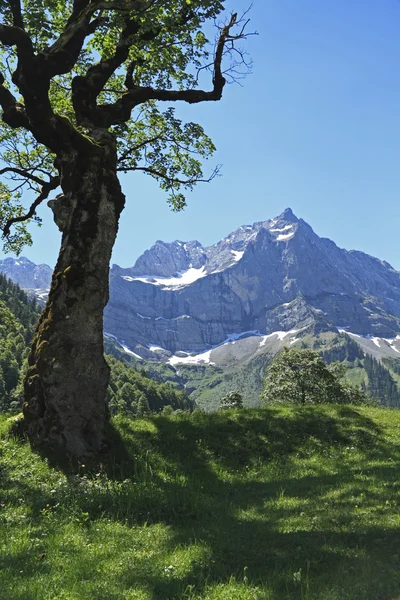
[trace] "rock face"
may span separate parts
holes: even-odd
[[[104,326],[106,334],[116,338],[131,351],[146,359],[165,360],[172,354],[187,352],[201,354],[229,340],[301,329],[314,333],[343,329],[357,336],[368,336],[372,338],[395,339],[400,332],[400,274],[387,263],[361,252],[340,249],[331,240],[319,237],[306,222],[296,217],[289,208],[273,219],[241,227],[213,246],[203,247],[198,241],[169,243],[158,241],[138,259],[133,267],[126,269],[113,265],[110,278],[110,299],[105,311]],[[37,266],[26,258],[0,260],[0,269],[24,288],[49,288],[52,269],[46,265]],[[392,350],[400,356],[400,349]]]
[[[39,289],[44,290],[49,288],[52,274],[52,270],[48,265],[44,264],[37,265],[24,257],[16,259],[9,257],[3,260],[0,260],[0,271],[21,287],[25,289]]]
[[[132,350],[147,358],[156,358],[154,351],[161,348],[173,353],[180,351],[200,353],[223,342],[236,333],[268,333],[302,327],[311,327],[316,331],[344,328],[356,334],[395,338],[400,331],[400,274],[387,263],[360,252],[340,249],[331,240],[319,237],[306,222],[296,217],[290,209],[274,219],[241,227],[215,245],[204,248],[198,241],[165,243],[158,241],[138,259],[132,268],[124,269],[114,265],[111,271],[111,287],[110,300],[105,313],[105,330],[116,337]]]

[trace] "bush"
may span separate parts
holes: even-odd
[[[243,408],[243,401],[242,397],[240,393],[236,391],[231,391],[222,398],[220,405],[220,409]]]

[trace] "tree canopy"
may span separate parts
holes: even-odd
[[[310,349],[284,348],[273,360],[267,369],[262,397],[263,401],[267,403],[278,403],[309,404],[336,403],[364,404],[372,401],[365,392],[341,380],[347,368],[342,364],[335,362],[328,365],[317,352]]]
[[[218,165],[203,175],[203,161],[215,151],[213,142],[200,125],[194,122],[184,123],[175,115],[174,101],[193,103],[220,100],[225,83],[244,77],[252,67],[244,51],[236,44],[246,36],[247,17],[234,14],[219,22],[225,4],[220,0],[6,0],[0,4],[0,104],[4,112],[0,124],[0,160],[5,164],[0,170],[0,225],[4,230],[6,247],[18,253],[24,243],[32,243],[25,225],[28,219],[40,220],[35,208],[60,186],[59,157],[68,144],[90,154],[98,139],[97,130],[109,130],[116,137],[118,154],[116,170],[121,172],[138,171],[153,177],[168,194],[168,202],[175,211],[185,207],[185,190],[191,190],[198,181],[209,181],[219,173]],[[210,20],[216,22],[216,39],[209,40],[204,29]],[[36,195],[28,211],[24,206],[24,195],[28,191]],[[200,87],[203,83],[210,88],[207,92]],[[160,108],[159,101],[167,103],[166,108]]]
[[[225,2],[217,0],[4,0],[0,5],[0,105],[3,111],[0,127],[0,160],[6,165],[0,171],[0,226],[4,232],[6,247],[18,252],[30,239],[25,222],[37,218],[36,208],[60,187],[61,193],[47,202],[62,234],[61,247],[48,299],[32,343],[24,386],[24,427],[35,446],[81,458],[97,452],[104,442],[108,411],[105,403],[111,369],[104,359],[103,336],[103,312],[109,296],[109,265],[121,214],[126,200],[118,176],[119,172],[140,171],[156,179],[167,193],[172,209],[179,210],[185,206],[184,192],[200,181],[210,181],[218,172],[218,167],[203,176],[203,160],[214,152],[214,144],[198,123],[183,123],[175,114],[173,102],[193,104],[220,100],[226,83],[245,76],[251,66],[237,43],[246,37],[247,16],[234,13],[220,21]],[[29,209],[25,212],[23,194],[27,189],[37,194]],[[209,21],[217,26],[216,40],[210,42],[205,32]]]

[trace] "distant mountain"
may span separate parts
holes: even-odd
[[[400,381],[400,273],[387,263],[362,252],[342,250],[331,240],[319,237],[305,221],[296,217],[289,208],[276,218],[241,227],[211,247],[203,247],[199,241],[157,242],[128,269],[113,265],[110,275],[110,299],[105,311],[104,328],[108,346],[143,365],[156,376],[191,390],[194,398],[216,397],[233,386],[253,386],[255,399],[260,390],[266,365],[273,355],[285,345],[304,345],[316,347],[328,357],[338,355],[340,360],[349,361],[347,348],[359,348],[359,354],[350,353],[356,369],[351,374],[356,382],[368,386],[375,377],[381,382],[379,389],[392,389],[389,395],[381,394],[382,399],[390,397],[397,406],[396,381]],[[49,287],[51,271],[47,265],[36,266],[26,259],[9,259],[0,262],[0,270],[25,287]],[[367,361],[368,373],[364,365],[366,354],[379,362],[378,366]],[[388,368],[394,379],[392,383],[387,379]],[[380,364],[387,372],[382,374]]]
[[[181,352],[201,354],[227,342],[250,336],[268,336],[276,332],[288,332],[292,330],[335,331],[342,328],[356,335],[394,340],[400,332],[400,274],[387,263],[360,252],[340,249],[331,240],[319,237],[306,222],[296,217],[289,208],[273,219],[241,227],[213,246],[204,248],[198,241],[165,243],[159,240],[138,259],[132,268],[123,269],[116,265],[112,267],[110,300],[105,313],[105,330],[123,342],[129,349],[146,358],[161,358]],[[391,353],[396,354],[393,343]]]
[[[5,275],[22,288],[27,289],[39,289],[44,290],[49,289],[53,270],[46,264],[37,265],[25,257],[21,257],[17,259],[10,257],[3,260],[0,260],[0,272]]]

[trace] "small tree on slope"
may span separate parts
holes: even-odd
[[[371,402],[367,394],[345,382],[340,381],[345,371],[345,367],[338,363],[326,364],[318,353],[310,349],[293,349],[284,348],[274,359],[269,366],[266,373],[262,398],[267,403],[290,403],[299,404],[338,403],[363,404]]]
[[[247,21],[234,14],[221,26],[212,52],[203,31],[204,24],[219,17],[226,3],[215,0],[3,0],[0,5],[0,103],[3,112],[0,127],[1,160],[5,166],[0,171],[0,221],[8,247],[18,252],[30,238],[25,226],[27,220],[35,218],[36,207],[60,187],[61,193],[48,202],[62,236],[61,249],[53,276],[49,297],[33,341],[25,383],[24,422],[33,445],[80,457],[96,453],[103,442],[107,417],[106,398],[109,370],[103,356],[103,310],[108,300],[109,262],[125,200],[118,177],[118,172],[141,171],[155,178],[169,194],[169,202],[174,210],[181,210],[186,202],[181,190],[190,189],[199,181],[213,179],[203,177],[200,159],[209,156],[214,150],[213,143],[198,124],[180,122],[170,105],[162,112],[158,103],[181,101],[191,104],[220,100],[227,79],[244,75],[248,69],[245,57],[235,42],[244,38]],[[19,198],[24,189],[32,190],[38,194],[26,214]],[[212,85],[209,91],[200,90],[199,83],[209,72]]]

